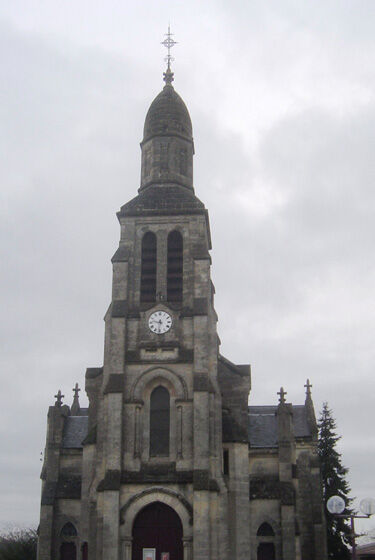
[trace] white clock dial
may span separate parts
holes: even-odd
[[[169,331],[172,325],[172,318],[167,312],[163,311],[156,311],[150,315],[148,323],[149,328],[153,333],[160,334],[167,333],[165,332]]]

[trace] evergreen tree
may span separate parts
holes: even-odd
[[[342,465],[341,458],[341,454],[335,449],[337,442],[342,438],[336,434],[336,423],[329,408],[327,403],[324,403],[321,415],[318,424],[319,431],[318,452],[320,457],[323,488],[324,508],[326,518],[328,558],[334,560],[346,560],[351,558],[351,554],[347,545],[351,545],[350,531],[351,531],[348,519],[337,517],[329,513],[326,507],[327,500],[332,496],[336,495],[341,497],[344,501],[346,507],[343,513],[351,513],[350,505],[353,500],[349,497],[350,489],[346,476],[349,470]]]

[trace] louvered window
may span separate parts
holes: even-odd
[[[150,401],[150,456],[169,456],[170,427],[170,398],[168,390],[160,385],[152,391]]]
[[[168,237],[167,275],[167,297],[168,301],[174,301],[178,302],[182,301],[183,285],[183,241],[181,233],[175,230],[170,233]]]
[[[156,238],[155,234],[151,232],[147,232],[144,236],[142,240],[141,272],[141,279],[140,298],[141,302],[156,302],[156,273],[157,261]]]

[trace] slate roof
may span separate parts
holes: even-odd
[[[264,405],[262,406],[249,406],[248,429],[250,446],[260,448],[270,448],[277,447],[278,443],[276,411],[278,406],[270,405]],[[63,448],[74,448],[78,449],[82,448],[82,443],[88,432],[88,422],[87,409],[81,409],[81,416],[68,416],[65,421],[62,445]],[[293,405],[293,417],[295,438],[311,437],[311,432],[308,425],[306,409],[304,405]]]
[[[278,406],[268,405],[262,406],[249,406],[249,421],[248,425],[250,446],[265,448],[277,447],[278,443],[277,424],[276,413]],[[304,405],[293,405],[293,414],[294,432],[296,438],[305,437],[311,437],[311,432],[308,425],[307,418],[307,412]]]
[[[68,416],[65,420],[63,436],[62,445],[63,448],[82,448],[82,442],[86,436],[88,431],[88,422],[87,409],[81,409],[81,415],[84,411],[87,415],[75,416]]]
[[[155,185],[145,189],[137,196],[121,207],[120,212],[116,215],[121,216],[129,216],[151,214],[187,214],[206,213],[204,205],[195,195],[193,191],[187,188],[176,185]]]

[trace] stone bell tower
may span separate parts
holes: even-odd
[[[117,560],[121,549],[122,558],[130,560],[138,549],[156,548],[141,531],[135,536],[133,527],[136,515],[146,506],[156,503],[164,504],[176,512],[181,521],[180,542],[159,545],[171,548],[171,558],[202,560],[221,557],[227,547],[227,523],[220,522],[226,515],[226,500],[221,495],[224,487],[222,463],[222,407],[218,376],[218,338],[216,330],[217,317],[213,305],[214,290],[210,277],[210,235],[207,210],[193,192],[193,160],[194,148],[191,120],[185,104],[172,85],[173,75],[169,66],[164,75],[165,86],[150,106],[145,121],[142,148],[141,184],[138,196],[123,206],[118,214],[121,230],[120,245],[113,258],[113,282],[112,301],[105,318],[104,368],[87,372],[86,388],[90,399],[89,418],[89,433],[84,450],[84,479],[88,488],[88,508],[93,514],[88,523],[89,548],[95,546],[98,559]]]

